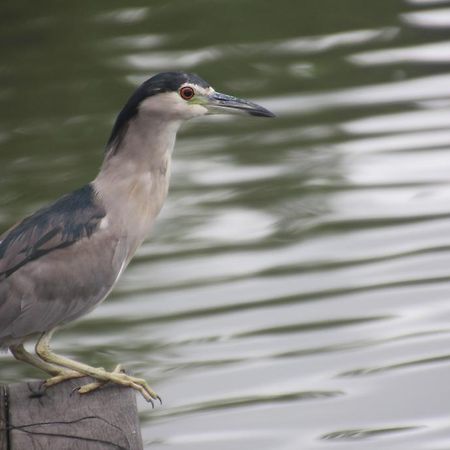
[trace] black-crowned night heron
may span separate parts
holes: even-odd
[[[108,382],[131,387],[141,392],[148,401],[159,398],[145,380],[124,374],[119,365],[111,372],[68,359],[51,352],[49,341],[55,329],[89,312],[108,295],[149,231],[164,202],[168,192],[171,158],[177,132],[182,121],[208,114],[225,113],[246,113],[254,116],[273,117],[272,113],[256,104],[216,92],[207,82],[193,74],[172,72],[159,74],[144,82],[132,95],[118,116],[107,144],[104,160],[98,175],[92,182],[34,213],[0,236],[0,348],[9,348],[16,359],[27,362],[51,375],[44,385],[51,386],[64,380],[89,375],[96,381],[78,388],[79,393],[90,392]],[[36,355],[28,352],[23,343],[32,336],[39,336],[35,347]]]

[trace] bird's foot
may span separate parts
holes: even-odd
[[[102,380],[97,380],[97,381],[84,385],[76,389],[80,394],[85,394],[94,391],[108,383],[108,381]],[[111,373],[123,373],[123,369],[121,364],[118,364]]]
[[[61,368],[62,369],[58,369],[54,371],[52,371],[52,377],[48,379],[44,382],[44,387],[49,387],[57,384],[67,380],[84,377],[85,375],[82,373],[78,372],[74,370],[65,369]]]
[[[110,382],[135,389],[140,392],[145,399],[153,405],[153,400],[157,400],[161,403],[161,398],[150,387],[147,382],[143,379],[131,376],[124,373],[121,365],[120,364],[111,372],[102,371],[101,376],[94,382],[84,385],[77,389],[80,394],[85,394],[93,391],[101,387]],[[96,374],[89,374],[95,378],[96,378]]]

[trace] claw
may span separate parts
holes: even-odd
[[[124,370],[122,364],[120,364],[116,365],[116,366],[112,372],[113,373],[124,373]]]
[[[112,372],[108,372],[102,371],[102,372],[97,380],[74,389],[81,395],[92,392],[102,387],[106,384],[110,382],[124,386],[130,387],[140,392],[147,402],[151,403],[154,408],[154,404],[153,400],[158,400],[162,405],[162,400],[150,387],[144,379],[134,377],[125,374],[121,365],[119,363]],[[96,378],[95,374],[91,375]]]
[[[45,370],[50,368],[52,376],[54,371],[54,366],[60,367],[65,370],[65,374],[57,372],[54,377],[49,379],[45,384],[47,387],[67,379],[80,377],[84,375],[92,377],[95,381],[79,388],[78,391],[81,394],[91,392],[109,382],[133,388],[141,393],[146,400],[154,405],[153,400],[158,400],[162,403],[160,398],[150,387],[145,380],[127,375],[123,373],[121,365],[116,366],[115,370],[110,372],[78,362],[52,352],[49,346],[49,342],[54,330],[51,330],[42,334],[37,343],[35,348],[37,354],[42,361],[37,362],[33,360],[34,363]]]

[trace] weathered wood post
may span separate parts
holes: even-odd
[[[134,390],[112,385],[107,386],[87,395],[79,395],[73,388],[92,381],[89,377],[76,380],[70,380],[45,390],[41,388],[41,381],[0,386],[0,450],[36,450],[40,449],[61,450],[143,450],[136,403],[136,395]]]
[[[6,396],[6,388],[0,385],[0,450],[8,450],[8,442],[7,425]]]

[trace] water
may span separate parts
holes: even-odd
[[[49,0],[31,5],[5,1],[0,7],[0,205],[2,230],[37,207],[94,178],[114,116],[137,83],[157,71],[179,69],[198,72],[218,90],[258,101],[278,114],[278,120],[209,118],[187,124],[178,138],[170,196],[150,239],[146,242],[109,300],[91,315],[56,334],[55,350],[97,366],[113,367],[118,360],[139,376],[144,376],[164,399],[164,406],[153,410],[139,399],[143,435],[147,449],[359,449],[450,449],[449,407],[450,399],[450,184],[450,2],[441,0],[316,1],[182,1],[66,3]],[[2,355],[1,379],[7,381],[37,377],[37,372]]]

